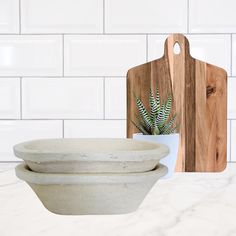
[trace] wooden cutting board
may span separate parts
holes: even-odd
[[[227,72],[221,68],[196,59],[191,57],[187,38],[181,34],[173,34],[166,39],[164,47],[164,54],[161,58],[135,67],[128,70],[127,77],[127,137],[132,137],[132,134],[139,132],[130,121],[135,119],[135,113],[138,114],[134,97],[134,93],[141,98],[146,107],[148,107],[148,102],[150,86],[152,84],[155,91],[157,83],[159,88],[161,99],[166,98],[167,94],[172,93],[174,101],[173,106],[173,112],[177,113],[179,125],[180,141],[176,171],[195,172],[217,172],[225,169],[227,160]],[[173,50],[175,43],[178,43],[180,47],[180,54],[175,54]]]

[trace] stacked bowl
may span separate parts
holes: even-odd
[[[119,214],[128,213],[136,210],[156,181],[167,173],[167,168],[159,163],[160,159],[168,155],[169,151],[168,147],[163,144],[160,144],[129,139],[42,139],[21,143],[14,146],[14,154],[25,161],[16,167],[16,173],[17,177],[27,182],[34,191],[46,208],[50,211],[58,214],[67,215],[102,214]]]

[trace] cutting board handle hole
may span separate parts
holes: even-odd
[[[180,46],[178,42],[175,42],[173,48],[174,54],[176,54],[176,55],[180,54],[181,50]]]

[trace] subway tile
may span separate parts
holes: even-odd
[[[168,35],[149,35],[148,38],[148,59],[149,61],[157,59],[163,56],[164,54],[164,43]]]
[[[145,36],[129,35],[65,35],[65,75],[70,76],[125,76],[128,69],[136,65],[144,63],[146,60],[146,40]]]
[[[106,78],[105,81],[105,119],[126,119],[126,78],[124,77],[113,78],[115,77],[111,78]]]
[[[235,91],[236,87],[236,78],[230,77],[228,79],[228,94],[227,92],[228,96],[228,119],[236,119],[236,95]]]
[[[59,0],[33,0],[21,0],[21,28],[23,33],[103,33],[103,0]]]
[[[20,79],[18,78],[0,78],[0,119],[19,119],[20,117]]]
[[[19,0],[1,0],[0,3],[0,34],[4,34],[4,33],[8,34],[13,33],[19,33]]]
[[[190,38],[189,39],[190,45],[190,52],[193,57],[200,60],[205,61],[211,64],[221,67],[227,71],[228,75],[231,75],[231,40],[229,35],[190,35],[186,37]]]
[[[0,76],[51,76],[55,76],[62,75],[62,36],[58,35],[0,35]]]
[[[23,78],[22,83],[22,108],[23,118],[32,119],[46,118],[47,119],[71,119],[75,118],[82,119],[103,119],[103,79],[101,78],[27,78]]]
[[[236,4],[235,0],[226,0],[228,1],[220,0],[206,0],[208,1],[202,0],[189,0],[189,23],[190,33],[229,33],[236,32],[236,19],[235,14]]]
[[[230,73],[231,64],[231,41],[229,35],[186,35],[189,41],[190,45],[190,50],[191,56],[197,59],[208,62],[209,63],[221,67],[227,71],[228,75],[232,74]],[[154,60],[162,56],[164,52],[164,42],[167,36],[161,35],[150,35],[148,38],[148,60]]]
[[[159,33],[182,32],[187,32],[187,0],[181,0],[177,1],[173,0],[151,0],[147,1],[143,0],[135,1],[137,0],[105,0],[105,29],[106,33]]]
[[[27,141],[32,139],[51,138],[62,138],[62,121],[56,121],[58,120],[51,121],[43,120],[39,121],[39,120],[32,121],[28,120],[8,121],[1,120],[0,123],[0,161],[17,161],[21,160],[15,157],[14,158],[13,149],[13,145],[18,144],[16,143]]]
[[[231,133],[230,129],[231,125],[230,122],[232,121],[228,120],[227,121],[227,162],[228,162],[232,161],[229,159],[231,159],[230,155],[231,151],[230,148],[231,144],[230,146],[231,139],[230,134]]]
[[[235,33],[232,37],[232,75],[235,76],[236,76],[236,35]]]
[[[124,120],[65,120],[64,123],[64,132],[65,138],[125,138],[126,136],[126,121]]]
[[[231,161],[236,162],[236,120],[231,120]]]

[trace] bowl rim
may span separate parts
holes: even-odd
[[[117,161],[136,161],[151,160],[156,159],[158,160],[168,155],[170,151],[168,146],[164,144],[149,141],[137,140],[130,138],[93,138],[55,138],[51,139],[37,139],[24,142],[14,145],[13,149],[15,156],[21,159],[35,162],[39,163],[40,162],[65,161],[110,161],[112,162]],[[68,143],[70,140],[77,141],[91,141],[96,142],[97,140],[104,141],[128,141],[130,142],[148,144],[154,148],[135,150],[109,150],[98,152],[88,150],[79,152],[60,151],[56,150],[50,151],[49,150],[31,149],[27,148],[27,146],[37,142],[57,141],[62,140]],[[141,158],[142,155],[143,159]]]
[[[41,173],[32,171],[25,163],[20,163],[15,168],[15,173],[18,178],[27,182],[28,183],[43,185],[51,185],[55,184],[60,185],[69,185],[88,184],[105,183],[103,184],[120,183],[132,183],[143,182],[149,178],[154,179],[158,179],[168,173],[168,168],[162,164],[158,164],[153,170],[144,172],[132,173],[88,173],[70,174],[66,173],[66,174],[60,173],[62,174],[56,173]]]

